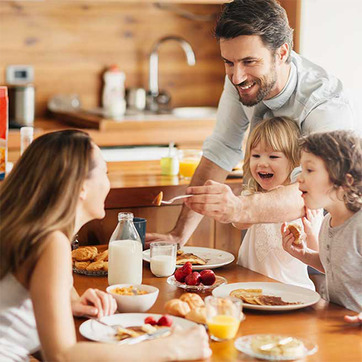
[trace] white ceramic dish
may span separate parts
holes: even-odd
[[[229,264],[233,262],[235,258],[231,253],[221,250],[202,247],[188,247],[186,246],[181,249],[186,253],[192,253],[208,261],[205,265],[193,265],[191,269],[195,270],[212,269],[224,266]],[[143,251],[143,258],[146,262],[150,262],[150,249]],[[182,267],[182,265],[176,265],[177,268]]]
[[[167,282],[168,284],[173,285],[186,290],[189,291],[194,291],[203,292],[210,291],[222,285],[227,283],[227,281],[224,277],[218,276],[216,276],[216,280],[215,280],[214,284],[210,285],[198,284],[200,285],[188,285],[185,283],[181,283],[177,281],[173,275],[169,277],[168,276]]]
[[[107,287],[106,291],[114,297],[117,303],[117,308],[119,312],[127,313],[131,313],[144,312],[150,309],[153,305],[158,297],[159,289],[155,287],[148,285],[143,284],[139,285],[129,284],[118,284]],[[116,288],[130,287],[131,286],[139,290],[147,291],[147,294],[137,295],[122,295],[111,292]]]
[[[248,335],[239,338],[234,342],[235,348],[240,351],[252,357],[265,360],[279,361],[283,361],[301,359],[306,357],[306,356],[314,354],[318,349],[316,345],[306,340],[295,337],[303,342],[304,346],[304,352],[302,356],[292,356],[288,357],[284,356],[271,356],[263,354],[257,353],[251,348],[251,343],[253,338],[260,335]],[[288,337],[287,335],[282,337]]]
[[[79,330],[81,335],[88,339],[95,341],[101,342],[112,343],[117,343],[118,341],[115,336],[111,329],[96,322],[90,319],[80,325]],[[102,321],[110,325],[121,325],[124,327],[136,326],[140,326],[144,324],[145,318],[151,316],[157,320],[163,315],[159,314],[139,313],[124,313],[120,314],[115,314],[111,316],[102,317]],[[181,328],[189,328],[194,326],[198,324],[185,319],[173,316],[171,316],[173,321],[173,325],[177,326]]]
[[[269,295],[281,297],[285,302],[301,302],[297,304],[278,306],[252,305],[253,304],[243,303],[243,308],[251,309],[269,311],[285,311],[303,308],[310,306],[316,303],[320,300],[320,296],[317,292],[304,288],[288,284],[268,282],[249,282],[247,283],[233,283],[221,286],[213,290],[212,294],[217,297],[225,297],[230,295],[230,292],[236,289],[262,289],[264,295]]]

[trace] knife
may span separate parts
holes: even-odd
[[[144,334],[140,336],[135,337],[127,338],[123,340],[118,342],[117,344],[121,345],[124,344],[130,344],[130,345],[134,344],[147,340],[153,339],[166,335],[170,334],[171,330],[170,328],[163,328],[154,333],[150,333]]]

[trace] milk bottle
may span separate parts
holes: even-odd
[[[118,224],[110,239],[109,246],[109,256],[108,279],[109,285],[120,284],[142,284],[142,243],[139,235],[133,223],[133,213],[122,212],[118,214]]]

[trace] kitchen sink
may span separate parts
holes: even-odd
[[[216,118],[216,116],[217,108],[213,107],[177,107],[179,108],[174,108],[170,113],[179,118]]]

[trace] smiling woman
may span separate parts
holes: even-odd
[[[0,211],[1,215],[0,228],[1,237],[0,270],[0,286],[6,293],[1,293],[0,306],[0,360],[26,360],[28,354],[40,349],[45,360],[114,360],[120,356],[126,360],[134,359],[139,360],[145,355],[152,355],[159,360],[198,359],[210,356],[206,331],[198,327],[173,333],[168,339],[151,341],[139,347],[123,346],[107,346],[100,344],[77,343],[76,339],[73,316],[84,316],[100,318],[115,313],[116,303],[111,295],[96,289],[87,289],[80,298],[72,287],[72,262],[70,241],[79,228],[92,219],[104,217],[104,202],[109,190],[106,165],[98,148],[85,132],[67,130],[46,134],[37,138],[27,149],[3,183],[0,192]],[[179,352],[180,344],[183,352]]]

